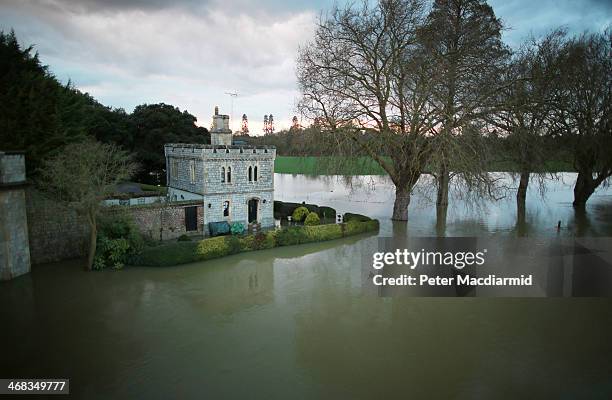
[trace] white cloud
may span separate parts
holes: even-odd
[[[285,15],[251,15],[235,12],[237,8],[212,6],[197,13],[189,8],[117,9],[111,12],[68,12],[64,6],[35,7],[28,3],[14,4],[12,18],[25,19],[23,26],[32,27],[24,36],[26,40],[33,36],[42,61],[62,80],[70,78],[77,87],[90,93],[102,103],[131,110],[136,104],[166,102],[187,110],[198,117],[199,124],[207,127],[214,105],[220,105],[223,112],[230,113],[230,98],[224,92],[237,90],[240,95],[234,102],[235,128],[239,126],[238,117],[245,113],[251,118],[252,131],[260,132],[263,115],[273,113],[276,117],[278,127],[289,126],[296,94],[294,62],[298,46],[312,36],[315,12],[306,11]],[[24,42],[19,25],[15,27],[19,38]],[[6,18],[0,18],[3,28],[7,23]]]

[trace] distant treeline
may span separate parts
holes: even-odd
[[[137,106],[131,114],[122,109],[104,106],[87,93],[80,92],[69,82],[65,85],[61,84],[40,61],[32,47],[21,47],[14,33],[0,32],[0,150],[21,150],[26,152],[28,175],[35,176],[42,160],[69,143],[80,141],[90,135],[102,142],[114,142],[133,154],[140,167],[137,179],[146,183],[165,183],[163,144],[171,142],[208,143],[210,137],[207,129],[195,125],[196,117],[169,104],[145,104]]]

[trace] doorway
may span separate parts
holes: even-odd
[[[257,222],[258,218],[258,214],[259,200],[254,198],[248,201],[248,222],[249,224],[255,222]]]
[[[184,208],[185,212],[185,225],[186,231],[197,231],[197,207],[193,206],[195,207],[186,207]]]

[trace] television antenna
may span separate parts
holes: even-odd
[[[225,94],[230,96],[230,129],[232,130],[232,134],[234,132],[233,127],[233,120],[234,122],[233,113],[233,105],[234,99],[238,97],[239,93],[236,91],[232,91],[234,92],[225,92]]]

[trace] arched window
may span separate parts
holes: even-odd
[[[254,181],[256,182],[258,179],[258,168],[256,165],[254,168]]]
[[[222,183],[225,183],[226,182],[225,167],[221,167],[221,179]]]
[[[252,180],[252,168],[250,165],[248,168],[248,181],[251,182]]]
[[[224,201],[223,204],[223,216],[225,217],[229,217],[230,211],[230,205],[229,201]]]
[[[227,169],[227,182],[230,183],[231,183],[231,167],[228,166]]]

